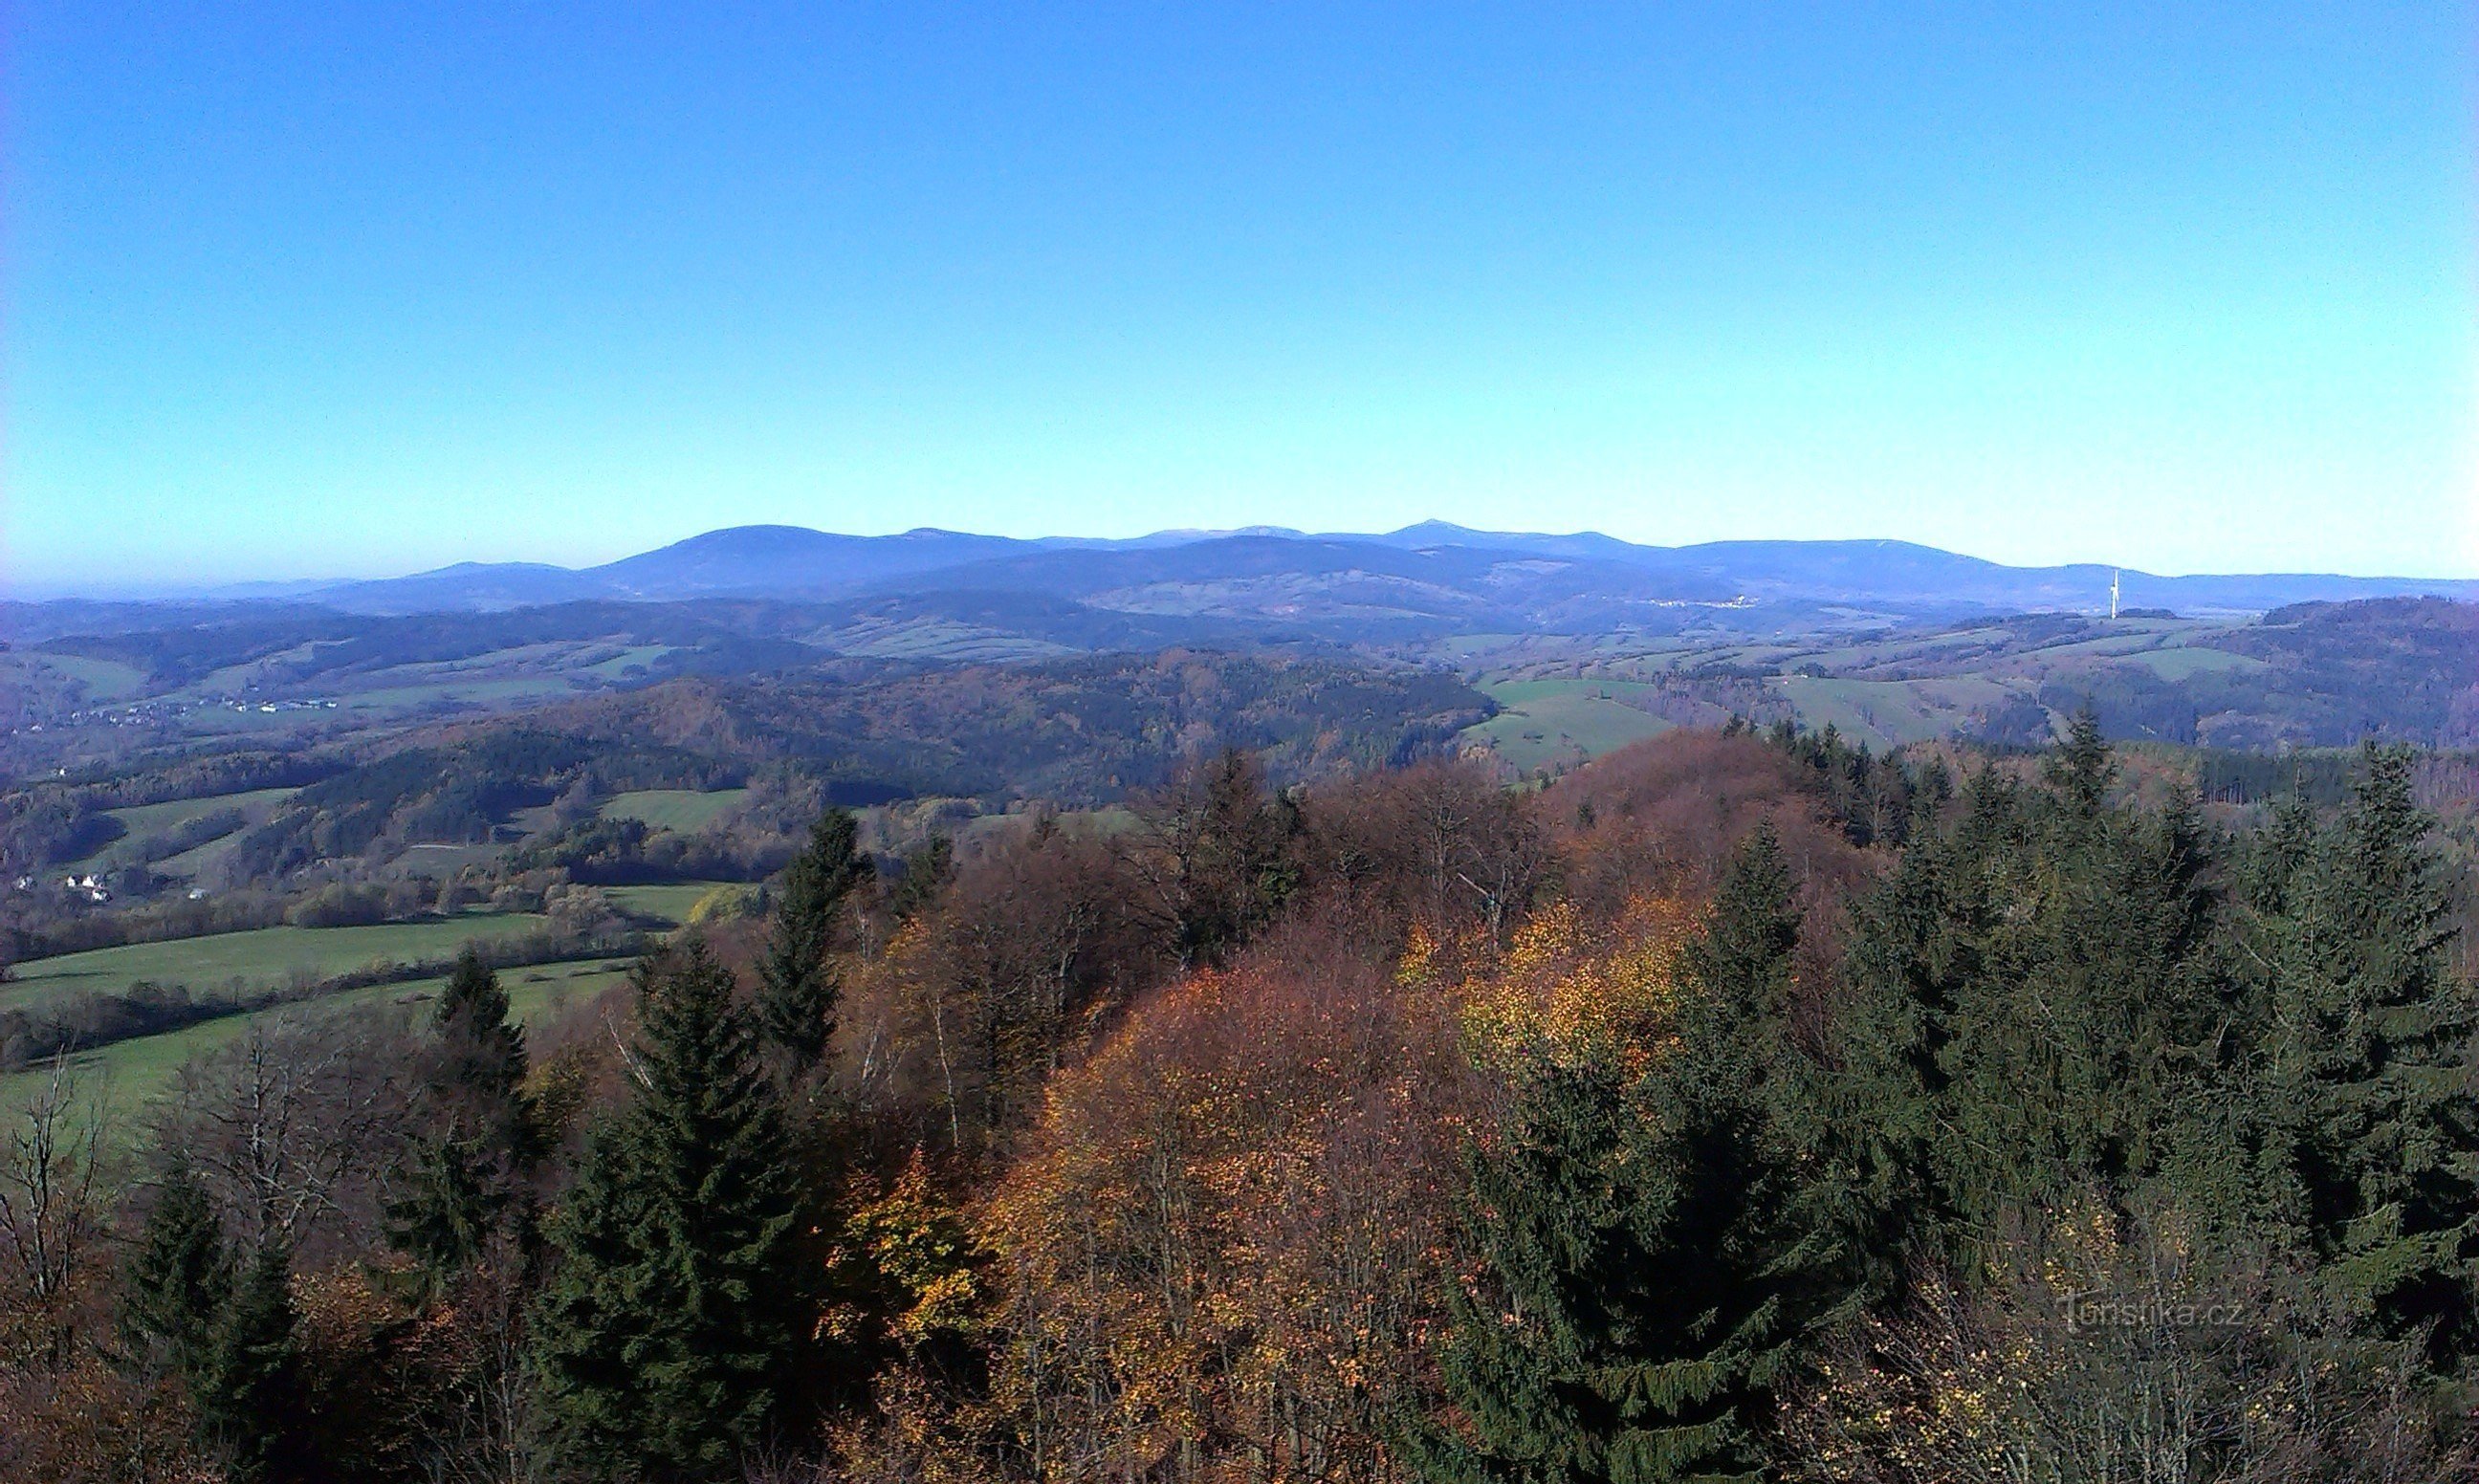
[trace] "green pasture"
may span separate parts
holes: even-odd
[[[444,976],[343,991],[301,1003],[209,1020],[155,1036],[134,1038],[72,1057],[70,1066],[83,1090],[99,1093],[116,1110],[135,1111],[170,1088],[184,1063],[241,1038],[252,1023],[276,1015],[324,1016],[393,1005],[418,1014],[434,1000],[446,984]],[[546,1024],[573,1006],[587,1004],[605,991],[626,984],[635,959],[601,959],[502,969],[498,974],[509,994],[513,1017],[528,1025]],[[13,1113],[39,1090],[49,1072],[36,1069],[0,1077],[0,1119]]]
[[[86,700],[90,704],[120,700],[136,694],[145,685],[146,672],[120,661],[37,651],[23,652],[24,660],[84,684]]]
[[[520,937],[546,928],[548,918],[530,913],[467,914],[436,920],[318,929],[284,926],[158,942],[130,944],[30,960],[16,966],[16,979],[0,986],[0,1008],[26,1009],[81,991],[118,992],[141,981],[205,991],[224,988],[237,980],[248,990],[277,987],[296,977],[327,978],[379,963],[425,963],[451,959],[466,942]]]
[[[2254,671],[2269,668],[2265,661],[2254,657],[2203,647],[2173,647],[2150,651],[2134,657],[2164,680],[2173,682],[2185,680],[2199,674]]]
[[[653,919],[672,929],[684,924],[697,902],[717,888],[734,883],[699,881],[693,882],[603,887],[604,895],[625,911]]]
[[[237,810],[250,818],[264,818],[275,806],[299,791],[294,788],[270,788],[188,799],[114,809],[107,812],[123,823],[130,840],[177,829],[202,817],[227,810]]]
[[[641,790],[620,793],[601,805],[600,811],[604,818],[637,819],[652,829],[693,832],[716,821],[743,803],[750,793],[746,787],[705,791],[676,789]]]
[[[1494,682],[1481,687],[1506,707],[1499,715],[1466,731],[1485,741],[1508,763],[1523,771],[1560,761],[1599,755],[1671,729],[1671,723],[1611,698],[1641,682],[1570,678]]]
[[[1829,724],[1847,740],[1881,751],[1948,734],[1962,718],[1963,706],[1931,698],[1930,686],[1953,686],[1953,679],[1934,681],[1876,681],[1793,677],[1775,681],[1808,729],[1821,730]]]

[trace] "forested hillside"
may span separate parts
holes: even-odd
[[[2087,714],[2043,755],[1915,748],[1892,758],[1788,726],[1673,731],[1519,790],[1475,759],[1386,759],[1283,729],[1289,695],[1360,681],[1273,673],[1231,687],[1214,713],[1285,769],[1235,747],[1194,749],[1113,818],[1046,813],[875,857],[855,815],[828,806],[754,911],[714,913],[651,946],[628,983],[559,1009],[477,954],[410,1006],[262,1014],[179,1073],[177,1096],[132,1104],[86,1082],[75,1059],[16,1082],[0,1247],[0,1473],[21,1478],[718,1480],[2457,1480],[2471,1476],[2479,1339],[2479,1107],[2471,1087],[2470,764],[2369,747],[2326,787],[2207,803],[2155,754],[2113,755]],[[811,699],[769,687],[648,745],[729,736],[737,719]],[[1136,714],[1178,718],[1202,678],[1166,663]],[[1001,685],[960,712],[996,714],[1074,671]],[[292,797],[351,795],[348,771]],[[1050,710],[1107,735],[1101,711]],[[822,734],[867,733],[829,709]]]

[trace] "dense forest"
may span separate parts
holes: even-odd
[[[1218,705],[1214,746],[1179,748],[1198,677],[1151,660],[1133,717],[1044,704],[1056,727],[1187,757],[1167,775],[1121,775],[1134,823],[1053,814],[879,858],[831,799],[754,914],[686,929],[646,953],[629,985],[527,1032],[491,962],[471,955],[422,1011],[268,1017],[183,1071],[177,1097],[123,1108],[61,1062],[0,1142],[0,1477],[53,1480],[1531,1481],[2434,1481],[2473,1477],[2479,1351],[2479,1138],[2466,844],[2423,806],[2468,807],[2410,750],[2368,746],[2346,772],[2263,804],[2264,780],[2235,769],[2210,799],[2105,740],[2090,711],[2043,753],[1916,748],[1889,757],[1788,726],[1676,731],[1516,789],[1482,762],[1285,726],[1352,701],[1348,676],[1271,670]],[[313,780],[291,806],[347,820],[377,776],[364,766]],[[869,732],[788,687],[736,691],[730,707],[808,709],[821,735]],[[447,782],[446,735],[388,765]],[[1076,695],[1073,668],[1016,682]]]

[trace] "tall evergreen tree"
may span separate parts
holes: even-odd
[[[2189,801],[2146,814],[2107,801],[2115,768],[2087,713],[2048,766],[2046,787],[2021,792],[1974,781],[1959,828],[1935,852],[1941,902],[1911,904],[1943,915],[1940,922],[1860,911],[1863,928],[1909,935],[1910,943],[1854,942],[1848,962],[1854,976],[1893,976],[1862,984],[1862,998],[1913,999],[1915,1010],[1934,1014],[1936,1109],[1928,1120],[1941,1205],[1962,1220],[1965,1240],[1987,1236],[2014,1213],[2046,1209],[2077,1191],[2116,1192],[2160,1174],[2192,1148],[2198,1070],[2231,1058],[2232,984],[2218,949],[2219,908],[2200,822]]]
[[[832,1033],[842,985],[831,957],[838,933],[840,908],[850,893],[867,878],[872,866],[856,848],[857,824],[850,811],[831,807],[815,822],[806,846],[788,867],[759,964],[758,1012],[762,1033],[789,1062],[796,1075],[818,1064]]]
[[[521,1087],[529,1070],[524,1029],[513,1020],[507,992],[474,948],[469,945],[460,955],[433,1013],[435,1036],[422,1081],[444,1138],[479,1139],[519,1165],[527,1163],[533,1154],[530,1121]]]
[[[433,1135],[418,1140],[398,1192],[384,1205],[384,1233],[391,1247],[414,1260],[420,1296],[436,1296],[451,1277],[481,1259],[513,1197],[504,1181],[498,1178],[490,1153],[479,1141]]]
[[[2330,1263],[2328,1277],[2342,1292],[2367,1304],[2394,1335],[2429,1332],[2432,1361],[2449,1366],[2479,1357],[2479,1315],[2474,1315],[2474,1280],[2479,1280],[2479,1110],[2471,1096],[2468,1065],[2475,1017],[2470,987],[2453,981],[2444,957],[2452,936],[2450,885],[2424,839],[2430,823],[2413,801],[2410,750],[2369,746],[2351,801],[2304,866],[2287,872],[2279,912],[2268,917],[2277,1026],[2276,1074],[2284,1104],[2296,1112],[2294,1147],[2311,1240]]]
[[[2210,846],[2191,798],[2146,811],[2108,801],[2115,765],[2087,713],[2046,768],[2044,787],[2019,789],[1985,772],[1971,780],[1955,825],[1916,839],[1889,878],[1853,907],[1835,1062],[1819,1105],[1830,1110],[1822,1140],[1859,1249],[1893,1258],[1913,1245],[1942,1247],[1968,1268],[1987,1244],[2074,1199],[2122,1200],[2150,1186],[2207,1226],[2256,1222],[2280,1203],[2279,1143],[2255,1083],[2256,1046],[2265,1017],[2259,994],[2234,970]]]
[[[1523,1079],[1501,1146],[1476,1156],[1466,1222],[1485,1270],[1478,1292],[1455,1297],[1455,1334],[1442,1374],[1471,1433],[1426,1429],[1412,1440],[1418,1466],[1436,1481],[1643,1484],[1755,1479],[1763,1417],[1798,1333],[1832,1297],[1821,1230],[1798,1177],[1797,1126],[1780,1102],[1798,1095],[1785,1015],[1797,922],[1777,844],[1767,831],[1751,840],[1725,883],[1690,966],[1694,991],[1677,1044],[1634,1087],[1608,1062],[1537,1062]]]
[[[594,1131],[578,1180],[549,1230],[562,1260],[541,1308],[539,1352],[543,1387],[565,1452],[595,1476],[687,1481],[735,1476],[741,1456],[766,1441],[777,1423],[783,1372],[795,1337],[792,1246],[797,1193],[788,1164],[781,1095],[760,1067],[755,1034],[734,1000],[733,976],[696,941],[641,970],[641,1025],[635,1059],[639,1084],[632,1101]]]
[[[215,1335],[211,1352],[192,1394],[202,1432],[225,1459],[228,1477],[237,1484],[302,1477],[290,1446],[297,1435],[295,1314],[290,1291],[290,1258],[279,1242],[263,1241],[241,1275]]]
[[[2070,720],[2068,737],[2048,755],[2043,774],[2069,817],[2085,823],[2100,819],[2108,790],[2118,773],[2092,705],[2087,701]]]
[[[1698,993],[1687,1008],[1688,1036],[1725,1043],[1716,1047],[1750,1076],[1763,1078],[1779,1062],[1772,1040],[1788,1029],[1793,956],[1799,937],[1800,913],[1793,898],[1793,882],[1773,824],[1760,824],[1737,853],[1719,888],[1701,935],[1688,948],[1688,966]]]
[[[193,1391],[209,1366],[222,1316],[232,1296],[235,1273],[218,1218],[192,1167],[184,1160],[168,1169],[123,1271],[117,1317],[126,1352],[147,1369],[175,1375]]]

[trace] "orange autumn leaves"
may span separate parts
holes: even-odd
[[[1393,984],[1382,967],[1294,941],[1223,973],[1197,974],[1144,1005],[1120,1037],[1053,1084],[1035,1146],[985,1210],[986,1238],[1002,1254],[1009,1291],[993,1391],[1040,1478],[1183,1476],[1288,1479],[1377,1477],[1380,1409],[1415,1385],[1443,1268],[1467,1074],[1443,1006]]]
[[[1032,1145],[981,1213],[982,1240],[998,1255],[1001,1299],[991,1401],[1037,1478],[1150,1477],[1248,1480],[1382,1480],[1400,1476],[1383,1443],[1387,1417],[1428,1406],[1432,1346],[1454,1268],[1453,1221],[1465,1142],[1497,1072],[1526,1044],[1559,1055],[1657,1056],[1675,1011],[1678,958],[1697,922],[1682,903],[1648,899],[1596,926],[1571,908],[1549,908],[1514,933],[1503,955],[1418,934],[1398,965],[1369,960],[1341,934],[1298,928],[1247,955],[1231,971],[1198,973],[1148,999],[1091,1059],[1053,1079]]]

